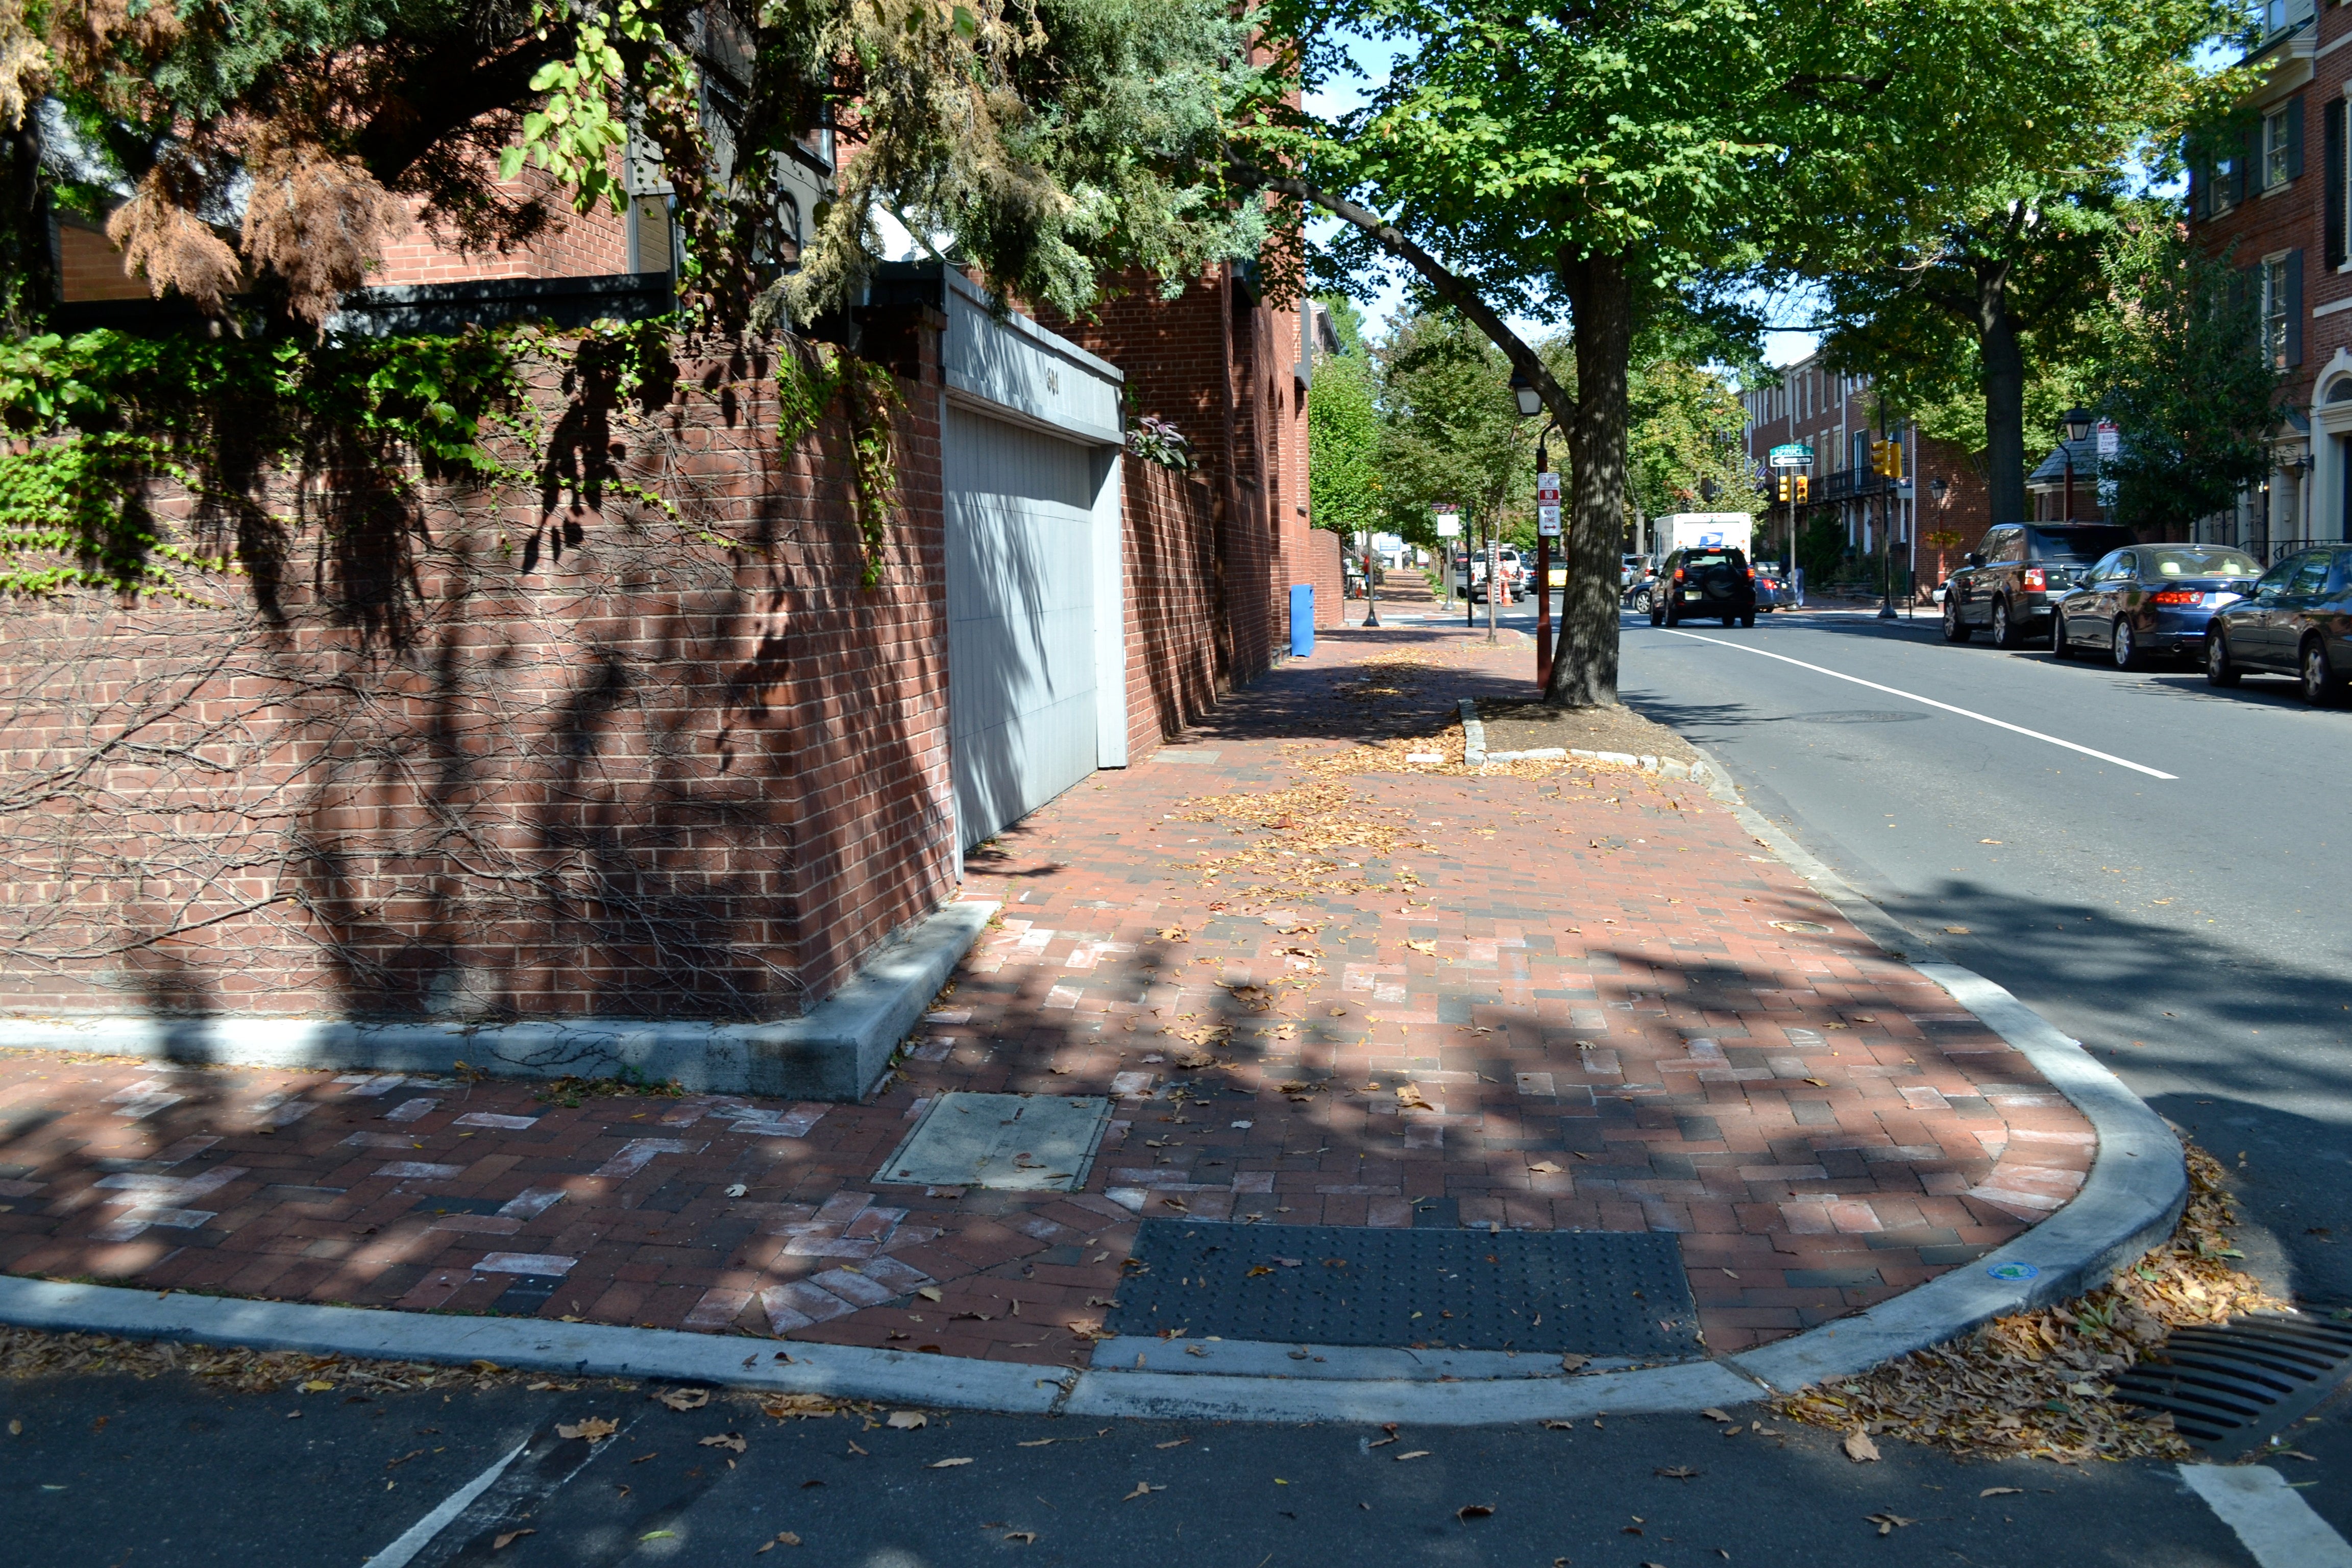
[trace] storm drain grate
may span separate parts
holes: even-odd
[[[2179,1434],[2221,1460],[2249,1453],[2323,1401],[2352,1371],[2352,1324],[2278,1313],[2259,1313],[2238,1318],[2222,1326],[2179,1329],[2151,1356],[2112,1380],[2120,1402],[2171,1413]]]
[[[1123,1282],[1106,1327],[1120,1335],[1151,1335],[1361,1347],[1576,1352],[1590,1356],[1664,1359],[1701,1356],[1696,1310],[1675,1238],[1663,1234],[1264,1226],[1145,1220],[1133,1255],[1138,1270]]]

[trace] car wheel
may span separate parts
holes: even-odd
[[[1995,600],[1991,618],[1991,640],[1997,647],[2007,649],[2015,648],[2019,640],[2007,598],[2003,596]]]
[[[1942,636],[1948,644],[1964,644],[1970,640],[1971,630],[1959,617],[1958,602],[1948,595],[1942,605]]]
[[[1756,623],[1757,611],[1751,610],[1742,615],[1739,618],[1739,625],[1744,627],[1753,627]]]
[[[2118,616],[2113,626],[2111,635],[2111,653],[2114,665],[2118,669],[2129,670],[2138,668],[2142,662],[2141,651],[2132,625],[2127,617]]]
[[[2315,636],[2307,639],[2303,648],[2300,663],[2303,694],[2306,701],[2315,706],[2333,705],[2338,695],[2338,682],[2323,638]]]
[[[2217,688],[2231,688],[2239,684],[2242,673],[2231,659],[2223,631],[2217,626],[2209,630],[2206,650],[2206,676],[2209,685]]]
[[[2065,616],[2053,608],[2052,617],[2051,651],[2053,660],[2063,661],[2072,657],[2073,650],[2067,639]]]

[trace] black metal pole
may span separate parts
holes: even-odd
[[[1373,571],[1372,530],[1368,526],[1364,531],[1366,543],[1363,557],[1363,568],[1365,576],[1368,605],[1367,616],[1362,624],[1366,628],[1378,628],[1381,625],[1377,610],[1377,595]]]

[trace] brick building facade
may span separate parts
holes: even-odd
[[[1782,370],[1780,384],[1751,389],[1743,395],[1748,412],[1747,455],[1772,502],[1759,521],[1757,553],[1762,558],[1790,560],[1790,504],[1778,500],[1778,472],[1768,466],[1772,446],[1801,442],[1812,449],[1807,500],[1794,509],[1800,532],[1827,516],[1837,520],[1851,552],[1874,557],[1880,548],[1882,526],[1891,531],[1895,562],[1908,565],[1923,586],[1939,582],[1990,526],[1989,494],[1983,474],[1969,454],[1944,442],[1928,439],[1906,423],[1897,434],[1905,451],[1906,481],[1895,485],[1872,471],[1868,447],[1875,437],[1870,380],[1830,369],[1819,352]]]
[[[2189,205],[2192,232],[2203,248],[2237,267],[2260,302],[2264,344],[2288,379],[2270,436],[2271,473],[2242,494],[2232,510],[2200,523],[2199,537],[2242,545],[2273,560],[2305,541],[2347,538],[2347,495],[2352,495],[2352,242],[2347,242],[2347,93],[2352,90],[2352,10],[2300,0],[2279,0],[2268,8],[2265,31],[2248,58],[2258,83],[2243,101],[2243,124],[2221,145],[2192,149]]]

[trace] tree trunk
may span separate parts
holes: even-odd
[[[40,177],[41,145],[37,114],[29,109],[8,137],[6,149],[5,236],[0,238],[0,263],[16,275],[16,282],[0,299],[8,327],[24,332],[58,298],[50,239],[50,205],[48,193]]]
[[[2007,309],[2005,288],[2008,268],[2001,264],[1979,271],[1977,318],[1986,410],[1986,461],[1990,523],[2021,521],[2026,515],[2023,413],[2025,369],[2014,321]]]
[[[1566,549],[1568,578],[1546,702],[1567,709],[1616,704],[1619,696],[1619,581],[1624,518],[1629,367],[1632,328],[1631,291],[1622,257],[1597,256],[1565,264],[1561,276],[1572,311],[1578,395],[1569,431],[1571,500]]]

